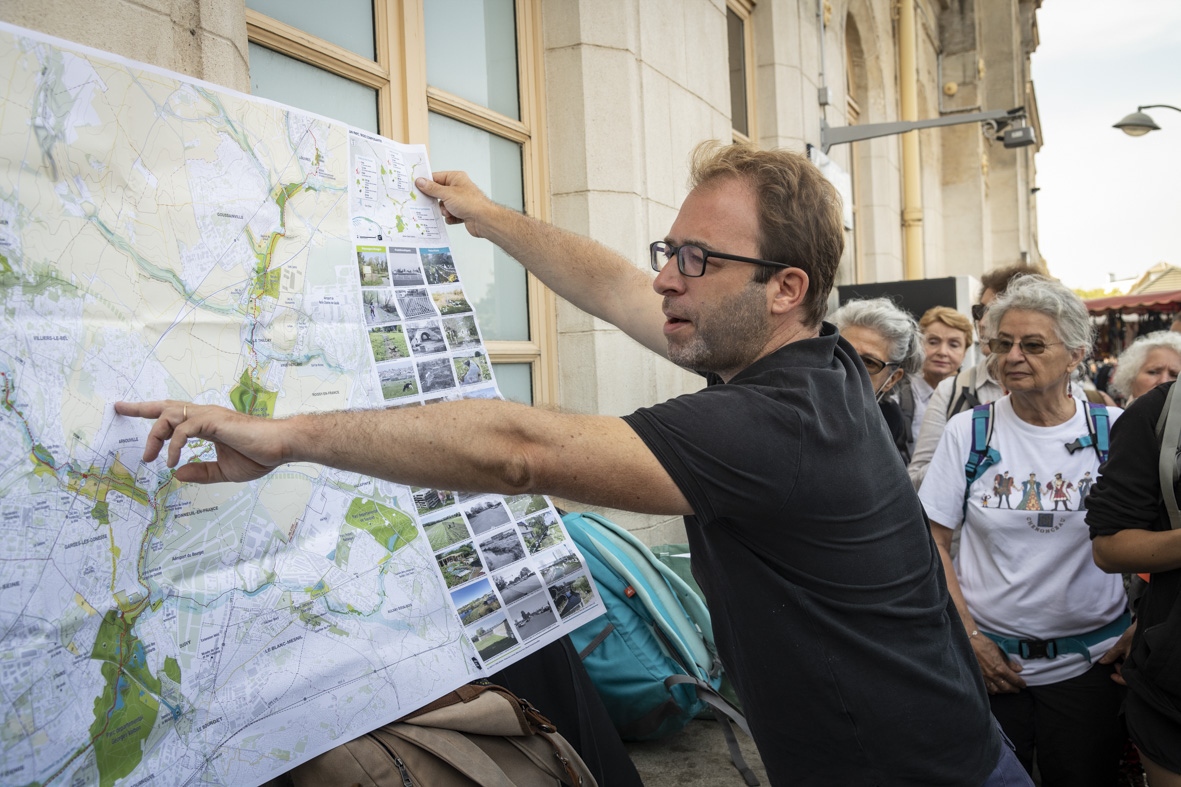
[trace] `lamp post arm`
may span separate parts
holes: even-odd
[[[1157,104],[1155,105],[1146,105],[1138,107],[1137,112],[1142,111],[1149,108],[1167,108],[1171,109],[1175,111],[1181,112],[1181,108],[1175,106],[1164,104]]]
[[[832,146],[886,136],[896,135],[920,129],[990,121],[1011,120],[1024,116],[1024,107],[1011,110],[1000,110],[915,121],[831,127],[821,117],[821,148],[826,154]]]

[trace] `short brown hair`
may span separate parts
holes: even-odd
[[[692,155],[690,184],[694,189],[730,178],[737,178],[749,184],[755,193],[758,205],[759,252],[762,259],[785,263],[802,270],[809,276],[809,286],[804,298],[802,321],[809,327],[818,326],[823,319],[844,247],[844,233],[841,199],[835,189],[804,155],[783,149],[761,150],[752,145],[738,143],[726,145],[716,141],[706,141],[697,146]],[[761,265],[755,275],[755,282],[766,283],[778,269]]]
[[[936,306],[928,309],[922,316],[918,324],[924,333],[928,326],[937,321],[964,333],[965,337],[965,346],[970,345],[973,339],[973,328],[970,320],[959,312],[949,307],[941,306]]]
[[[985,291],[991,290],[998,296],[1004,293],[1012,280],[1021,276],[1033,274],[1040,275],[1045,275],[1045,271],[1041,267],[1022,262],[990,270],[981,275],[981,289],[976,301],[981,299]]]

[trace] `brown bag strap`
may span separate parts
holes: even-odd
[[[451,729],[420,728],[408,723],[394,723],[381,728],[370,735],[390,735],[404,740],[436,757],[482,787],[515,787],[497,763],[486,753],[462,733]]]

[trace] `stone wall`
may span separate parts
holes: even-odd
[[[248,46],[243,0],[6,0],[0,7],[0,20],[171,70],[244,92],[249,92]]]

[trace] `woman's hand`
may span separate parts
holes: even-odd
[[[969,638],[980,666],[984,681],[989,694],[1016,693],[1027,686],[1018,673],[1023,669],[1021,665],[1009,660],[997,644],[982,633]]]
[[[1122,685],[1127,685],[1121,674],[1122,662],[1130,652],[1132,641],[1139,621],[1133,621],[1117,641],[1098,661],[1102,664],[1115,664],[1115,670],[1111,676],[1112,680]]]

